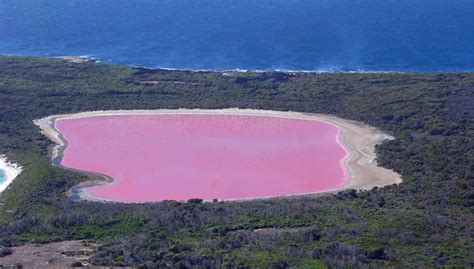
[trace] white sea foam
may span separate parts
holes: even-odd
[[[296,69],[280,68],[258,69],[241,69],[239,68],[231,69],[209,68],[211,69],[181,68],[176,68],[160,66],[146,66],[134,64],[132,65],[127,65],[133,68],[137,68],[151,70],[181,71],[196,72],[209,72],[232,73],[267,73],[271,72],[290,73],[314,73],[318,74],[325,73],[365,73],[376,74],[399,73],[407,73],[403,71],[391,71],[389,70],[385,71],[369,70],[361,69],[347,70],[334,67],[330,68],[308,69]],[[418,72],[412,71],[414,73]]]
[[[0,169],[5,171],[6,176],[6,180],[2,183],[0,185],[0,192],[3,192],[22,171],[22,167],[19,164],[11,162],[7,160],[6,156],[2,155],[0,155]]]
[[[202,69],[192,68],[177,68],[161,66],[146,66],[136,64],[132,65],[127,65],[133,68],[138,68],[150,70],[182,71],[195,72],[210,72],[233,73],[267,73],[271,72],[290,73],[351,73],[383,73],[381,74],[390,73],[407,73],[403,71],[393,71],[389,70],[385,71],[374,70],[358,69],[343,69],[339,67],[327,67],[315,69],[293,69],[281,67],[275,67],[263,69],[247,69],[237,68],[233,69],[217,68]]]

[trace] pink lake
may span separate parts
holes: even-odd
[[[97,198],[126,202],[145,202],[167,200],[186,200],[192,198],[201,198],[205,200],[220,199],[235,199],[290,195],[327,191],[344,186],[349,181],[344,162],[347,152],[339,142],[339,128],[321,121],[277,117],[240,115],[164,114],[161,115],[133,115],[99,116],[56,120],[56,127],[68,142],[61,164],[66,167],[108,175],[115,180],[112,184],[91,187],[86,189],[89,194]]]

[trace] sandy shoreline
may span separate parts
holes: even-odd
[[[93,58],[88,56],[58,56],[54,57],[51,58],[54,58],[59,59],[74,63],[82,63],[95,62],[97,61]]]
[[[6,178],[5,182],[1,183],[0,186],[0,193],[4,191],[22,171],[22,167],[19,165],[15,163],[11,162],[7,160],[6,156],[2,155],[0,155],[0,169],[5,171],[6,177]]]
[[[266,116],[322,121],[335,126],[340,129],[339,141],[349,153],[349,156],[344,160],[344,164],[350,177],[348,184],[338,189],[330,190],[324,192],[334,192],[349,189],[363,190],[395,184],[401,183],[402,179],[400,175],[391,170],[384,168],[378,166],[376,161],[375,146],[392,137],[378,129],[359,122],[343,119],[335,116],[324,114],[317,114],[294,112],[286,112],[263,110],[241,109],[232,108],[228,109],[211,110],[199,109],[181,109],[173,110],[169,109],[147,110],[119,110],[82,112],[76,114],[54,115],[33,121],[35,124],[41,128],[41,132],[56,144],[52,150],[52,159],[53,161],[62,156],[62,152],[67,146],[67,142],[57,130],[55,126],[56,121],[63,119],[72,119],[99,116],[130,115],[151,115],[174,114],[206,114],[229,115]],[[113,183],[113,179],[105,175],[84,171],[93,176],[94,180],[83,182],[75,186],[69,191],[69,195],[75,199],[82,200],[104,201],[105,200],[93,197],[86,192],[83,188],[99,184],[108,184]],[[316,194],[314,193],[304,193],[299,195]],[[56,165],[62,166],[57,161]],[[257,197],[260,198],[270,198],[268,197]]]

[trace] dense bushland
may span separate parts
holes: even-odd
[[[312,268],[317,267],[425,267],[446,266],[473,267],[474,146],[474,73],[405,74],[401,73],[382,74],[228,73],[152,70],[91,63],[70,63],[62,60],[19,57],[0,57],[0,152],[24,165],[24,171],[1,197],[0,212],[0,242],[4,249],[27,242],[45,242],[74,239],[89,239],[103,244],[89,261],[97,265],[129,265],[149,267],[274,267]],[[50,166],[47,149],[52,143],[38,132],[31,120],[49,115],[94,110],[180,108],[224,108],[231,107],[330,113],[376,126],[394,135],[397,139],[377,146],[379,163],[400,173],[405,181],[400,185],[360,192],[352,191],[316,197],[298,197],[239,202],[202,203],[197,199],[187,202],[168,201],[151,204],[131,204],[80,202],[72,202],[64,194],[70,187],[86,179],[85,175]]]

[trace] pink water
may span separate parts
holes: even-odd
[[[201,198],[206,200],[262,197],[299,194],[331,190],[345,185],[348,177],[343,162],[347,153],[338,141],[339,131],[337,127],[320,121],[258,116],[226,115],[135,115],[103,116],[57,120],[56,127],[68,142],[61,165],[72,168],[105,174],[116,180],[112,184],[90,187],[86,192],[97,198],[127,202],[159,201],[168,199],[183,200],[194,198]]]

